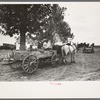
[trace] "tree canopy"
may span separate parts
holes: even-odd
[[[45,38],[50,39],[52,39],[52,37],[55,32],[59,34],[59,35],[63,37],[68,36],[66,37],[70,36],[71,32],[71,28],[69,26],[67,22],[64,22],[64,12],[66,9],[67,8],[62,8],[57,4],[52,4],[54,5],[48,4],[26,4],[28,5],[22,4],[17,5],[13,4],[7,5],[6,4],[2,4],[1,6],[0,4],[0,15],[1,13],[0,19],[0,23],[5,23],[4,27],[7,33],[3,32],[4,35],[8,35],[13,36],[13,34],[20,34],[20,41],[21,47],[20,49],[24,50],[25,48],[25,33],[27,32],[31,32],[29,33],[37,35],[37,39],[41,40]],[[6,24],[6,28],[5,26]]]

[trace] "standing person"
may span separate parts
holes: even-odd
[[[15,38],[16,40],[15,44],[16,46],[16,50],[19,50],[20,48],[20,36],[16,36]]]
[[[72,38],[70,37],[68,37],[68,43],[66,44],[71,45],[72,42]]]
[[[67,45],[71,45],[72,39],[71,37],[67,37],[66,36],[65,41],[63,44]]]

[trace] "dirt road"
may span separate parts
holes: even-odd
[[[68,65],[62,65],[57,68],[51,68],[53,67],[49,65],[51,64],[39,66],[39,68],[31,75],[26,74],[22,69],[14,70],[9,67],[11,66],[6,65],[2,65],[2,62],[0,62],[0,81],[93,81],[100,80],[100,48],[95,48],[95,53],[93,54],[88,54],[80,52],[79,51],[76,55],[76,63],[70,64],[72,65],[66,64]]]

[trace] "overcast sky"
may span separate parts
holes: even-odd
[[[91,43],[93,42],[98,45],[100,44],[100,2],[79,2],[81,3],[77,2],[73,2],[75,3],[66,3],[65,5],[65,3],[62,5],[67,7],[67,10],[65,14],[65,22],[66,20],[69,24],[72,30],[72,34],[73,32],[75,36],[75,41],[78,42],[87,42]]]
[[[77,42],[84,42],[93,43],[93,42],[98,45],[100,45],[100,2],[63,2],[65,3],[61,3],[60,6],[62,6],[67,7],[67,11],[65,13],[65,22],[66,20],[69,24],[71,28],[71,32],[74,33],[75,37],[74,40]],[[15,39],[8,37],[10,36],[4,37],[3,35],[1,36],[0,34],[0,44],[4,43],[2,42],[8,43],[12,43],[13,45],[15,41],[13,40]]]

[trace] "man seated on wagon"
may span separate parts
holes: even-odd
[[[43,49],[46,50],[51,50],[52,48],[51,40],[49,40],[45,39],[43,42]]]

